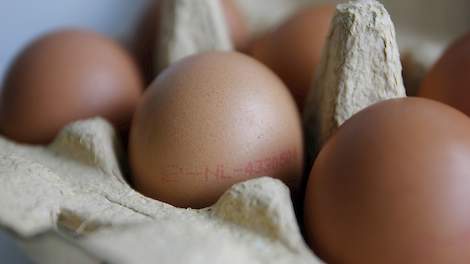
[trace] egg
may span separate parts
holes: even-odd
[[[148,7],[139,18],[134,34],[131,38],[130,43],[131,50],[142,73],[145,85],[146,86],[152,82],[156,75],[157,68],[155,64],[156,57],[157,59],[159,38],[160,18],[161,1],[154,1],[156,0],[150,2]]]
[[[162,72],[146,91],[137,109],[133,120],[129,145],[129,158],[132,171],[132,183],[137,190],[147,196],[180,207],[202,208],[215,202],[222,193],[235,183],[261,176],[269,176],[282,180],[295,191],[299,184],[303,168],[303,148],[300,118],[293,100],[284,84],[267,68],[250,57],[234,52],[218,52],[214,51],[191,56],[179,61]]]
[[[248,26],[239,6],[238,5],[235,0],[222,0],[222,6],[224,13],[226,21],[231,37],[234,47],[238,50],[243,50],[245,49],[250,37]]]
[[[315,162],[309,177],[305,201],[305,227],[309,244],[327,263],[460,263],[470,263],[470,158],[470,121],[464,114],[448,106],[431,100],[419,98],[404,98],[385,101],[367,108],[346,121],[324,146]]]
[[[158,54],[158,48],[160,40],[160,19],[161,7],[162,1],[153,1],[149,6],[140,19],[134,37],[131,42],[132,50],[137,59],[138,65],[143,73],[145,81],[148,85],[155,78],[157,69],[156,65],[154,63]],[[248,26],[238,4],[233,0],[220,0],[222,11],[234,48],[239,49],[244,49],[249,38],[249,33]]]
[[[72,121],[99,116],[107,118],[121,131],[127,130],[142,90],[142,83],[140,75],[132,59],[127,52],[113,41],[96,33],[87,31],[71,29],[50,33],[36,40],[31,44],[18,56],[6,77],[5,84],[0,99],[0,129],[5,136],[20,142],[38,144],[48,143],[55,137],[59,130]]]
[[[470,117],[470,32],[469,32],[449,46],[442,56],[426,76],[420,87],[418,96],[440,101],[462,111]]]
[[[255,39],[249,46],[248,53],[252,56],[266,65],[281,77],[293,95],[300,110],[303,109],[304,102],[307,95],[313,84],[317,68],[320,62],[323,46],[324,46],[329,32],[330,24],[335,12],[335,5],[329,4],[319,6],[314,6],[303,9],[286,21],[273,31],[262,35]]]

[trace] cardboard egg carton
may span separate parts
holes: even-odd
[[[143,196],[130,187],[123,176],[127,158],[112,126],[105,120],[98,118],[73,123],[64,128],[49,146],[31,146],[18,144],[0,136],[0,225],[14,237],[19,245],[38,263],[273,263],[322,263],[305,243],[296,219],[288,188],[280,181],[267,176],[235,184],[212,206],[199,210],[178,208]],[[406,96],[401,75],[401,65],[394,27],[388,13],[380,3],[372,0],[361,0],[338,6],[315,85],[318,89],[309,96],[304,118],[307,146],[312,156],[336,128],[358,111],[380,100]],[[233,50],[218,0],[163,0],[162,7],[161,33],[156,64],[160,70],[189,55],[210,50]],[[260,32],[277,24],[297,9],[312,1],[306,0],[273,0],[265,1],[239,0],[253,32]]]

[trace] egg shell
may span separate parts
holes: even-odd
[[[330,27],[330,23],[335,12],[335,5],[329,4],[320,6],[312,6],[301,10],[272,32],[269,32],[260,36],[251,43],[248,53],[252,56],[266,65],[281,77],[293,95],[300,110],[302,110],[307,95],[313,83],[317,67],[320,62],[323,47],[325,44]]]
[[[69,29],[50,33],[34,41],[18,56],[7,75],[4,87],[0,99],[0,127],[3,134],[17,141],[36,144],[48,143],[53,139],[60,129],[70,122],[91,117],[100,116],[107,118],[122,131],[127,130],[134,111],[142,90],[142,81],[138,70],[133,60],[126,51],[113,41],[96,33],[83,30]]]
[[[308,182],[305,200],[305,226],[309,242],[313,249],[328,263],[470,263],[470,202],[470,121],[464,114],[443,104],[422,98],[405,98],[385,101],[374,105],[360,112],[344,123],[322,149],[313,167]]]
[[[250,35],[249,33],[248,26],[244,17],[238,5],[235,0],[222,0],[222,6],[228,28],[229,29],[234,46],[238,50],[244,50],[249,40]]]
[[[158,54],[158,50],[160,21],[160,11],[161,1],[153,1],[141,16],[134,36],[131,42],[131,47],[145,82],[145,86],[147,86],[154,80],[157,71],[155,63],[155,60]]]
[[[283,83],[267,68],[253,59],[239,53],[231,52],[208,52],[183,59],[165,70],[146,91],[134,117],[130,140],[130,162],[133,174],[133,183],[136,189],[147,196],[180,207],[201,208],[214,203],[221,194],[235,183],[259,176],[271,176],[282,180],[295,190],[298,186],[303,168],[303,150],[300,118],[292,98]]]
[[[452,43],[426,76],[420,87],[418,96],[436,100],[445,103],[461,111],[470,116],[470,31],[468,33]]]

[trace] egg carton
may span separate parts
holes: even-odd
[[[145,197],[132,189],[124,179],[126,156],[115,130],[106,120],[96,118],[72,123],[63,129],[49,146],[33,146],[18,144],[0,136],[0,225],[12,235],[20,246],[38,263],[308,263],[322,263],[305,243],[296,219],[288,188],[280,181],[272,178],[268,175],[236,184],[226,191],[214,205],[203,209],[177,208],[165,203]],[[402,68],[393,24],[384,6],[373,0],[362,0],[339,5],[333,23],[315,83],[316,92],[309,95],[304,116],[307,147],[312,157],[336,128],[358,111],[378,101],[405,96],[401,72]],[[184,57],[209,50],[229,50],[233,49],[218,0],[163,0],[162,5],[161,32],[156,63],[158,69],[162,69]],[[239,0],[253,32],[261,32],[274,26],[297,9],[312,1],[273,0],[265,1]],[[426,68],[429,63],[412,62]]]

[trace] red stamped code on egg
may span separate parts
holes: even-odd
[[[167,166],[161,176],[162,181],[169,182],[175,182],[191,178],[198,179],[203,182],[233,180],[261,176],[270,176],[271,173],[282,168],[288,164],[294,162],[298,159],[298,154],[296,149],[292,149],[280,152],[262,159],[251,160],[238,167],[229,166],[226,162],[220,162],[211,166],[206,165],[202,166],[187,167],[174,164]]]

